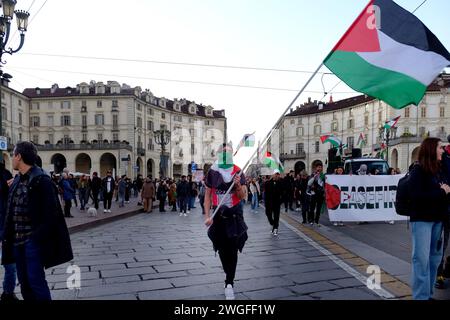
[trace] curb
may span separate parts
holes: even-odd
[[[69,233],[69,234],[73,234],[93,228],[116,221],[134,216],[143,213],[142,208],[139,209],[135,210],[134,210],[120,214],[119,214],[112,216],[108,216],[101,219],[95,220],[82,224],[70,227],[68,227]],[[153,206],[153,208],[157,208],[160,206]]]

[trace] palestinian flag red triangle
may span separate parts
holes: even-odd
[[[377,22],[376,20],[377,16],[375,13],[375,7],[373,7],[373,0],[366,6],[366,7],[338,43],[333,50],[334,51],[338,50],[346,52],[377,52],[381,51],[378,33],[376,27]]]

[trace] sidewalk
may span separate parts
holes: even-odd
[[[96,217],[90,217],[87,208],[95,206],[90,201],[85,210],[83,211],[79,209],[80,205],[78,201],[78,207],[74,207],[74,204],[72,203],[71,213],[75,218],[66,218],[66,223],[71,234],[77,232],[81,231],[113,221],[129,217],[142,212],[143,207],[137,205],[141,197],[136,198],[130,197],[130,202],[120,209],[119,202],[116,202],[113,198],[111,209],[111,213],[104,213],[103,210],[104,209],[103,202],[99,202],[99,207]],[[154,205],[154,210],[158,207]]]

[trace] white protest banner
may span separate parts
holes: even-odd
[[[397,215],[394,204],[398,182],[405,175],[381,175],[377,176],[367,175],[362,176],[354,175],[326,175],[326,203],[328,210],[330,221],[346,221],[350,222],[367,221],[393,221],[407,220],[408,217]]]

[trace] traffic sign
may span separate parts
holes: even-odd
[[[7,140],[7,138],[3,136],[0,136],[0,150],[4,150],[3,151],[7,150],[8,145]]]

